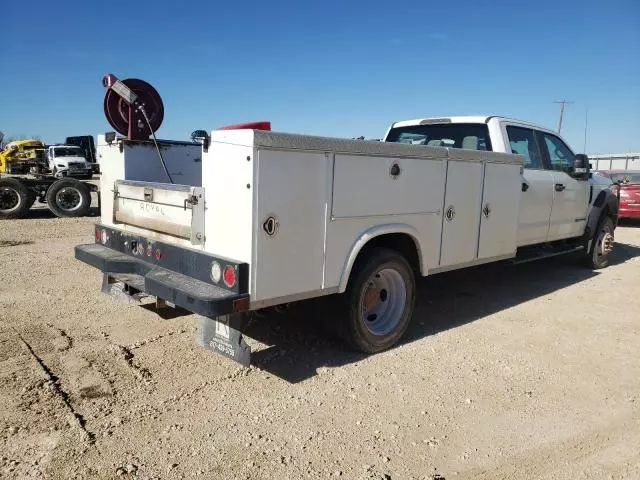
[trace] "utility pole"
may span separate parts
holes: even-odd
[[[560,116],[558,128],[558,134],[559,132],[560,134],[562,125],[563,117],[565,106],[569,104],[574,103],[573,101],[562,100],[560,101],[554,101],[554,103],[562,104],[561,105]]]
[[[584,138],[584,142],[583,153],[586,154],[587,138],[588,118],[588,106],[585,112],[585,121]]]

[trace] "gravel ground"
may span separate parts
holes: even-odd
[[[94,218],[58,219],[38,209],[27,219],[0,222],[0,478],[200,478],[497,479],[599,479],[640,478],[640,237],[639,225],[618,227],[615,260],[610,268],[593,273],[568,259],[556,259],[514,267],[492,266],[434,276],[422,282],[415,319],[404,343],[391,351],[367,357],[352,353],[308,321],[318,306],[312,303],[277,318],[266,318],[253,326],[256,364],[247,369],[195,345],[196,317],[190,314],[161,319],[151,308],[119,302],[100,293],[100,273],[74,259],[73,245],[92,242]]]

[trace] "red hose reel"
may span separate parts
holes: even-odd
[[[132,140],[146,140],[161,127],[164,116],[164,108],[162,100],[155,88],[145,81],[133,78],[120,80],[114,75],[110,73],[103,77],[103,86],[107,89],[104,99],[104,113],[109,123],[116,131]]]
[[[153,86],[143,80],[132,78],[120,80],[113,74],[109,73],[102,78],[103,85],[106,89],[104,100],[104,113],[109,123],[114,130],[132,140],[148,140],[161,126],[164,116],[164,106],[160,96]],[[271,130],[271,123],[267,121],[256,121],[221,127],[217,130],[253,129],[258,130]],[[197,130],[199,134],[204,131]]]

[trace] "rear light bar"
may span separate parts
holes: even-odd
[[[202,281],[242,294],[248,292],[248,264],[203,253],[194,252],[175,245],[169,244],[135,235],[97,224],[95,228],[95,242],[117,251],[169,270],[187,275]]]

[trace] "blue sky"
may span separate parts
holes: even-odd
[[[491,114],[510,116],[557,128],[559,106],[551,102],[565,98],[575,102],[567,107],[562,133],[576,151],[583,151],[586,108],[589,117],[587,153],[640,151],[640,4],[639,0],[577,1],[419,1],[411,2],[351,1],[137,2],[114,0],[109,2],[4,0],[1,10],[3,30],[0,46],[0,129],[7,135],[38,135],[48,142],[62,141],[66,136],[101,133],[110,129],[102,110],[102,76],[109,71],[121,78],[138,77],[153,84],[165,102],[165,120],[157,135],[162,138],[187,139],[193,129],[212,129],[225,124],[262,119],[272,120],[274,130],[345,137],[379,138],[392,121],[425,116]]]

